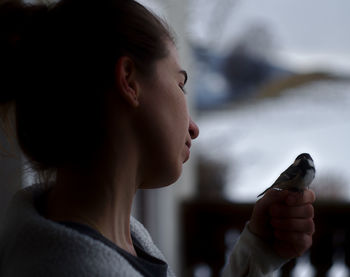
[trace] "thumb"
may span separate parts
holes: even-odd
[[[258,200],[256,204],[260,206],[262,207],[260,208],[268,208],[271,204],[276,203],[280,203],[285,202],[287,198],[290,193],[290,191],[286,190],[281,190],[270,188],[272,189],[267,190],[263,197]]]
[[[272,204],[284,202],[290,192],[286,190],[281,190],[269,189],[264,195],[264,196],[257,201],[254,207],[253,213],[249,223],[249,227],[250,231],[260,237],[265,238],[270,238],[272,231],[270,225],[269,214],[269,210]]]

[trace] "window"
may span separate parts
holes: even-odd
[[[273,0],[217,1],[191,0],[189,29],[198,72],[195,83],[196,106],[199,111],[200,140],[198,138],[198,152],[201,157],[199,169],[199,192],[211,195],[219,190],[224,197],[234,201],[254,202],[258,194],[273,183],[280,173],[290,165],[298,154],[308,151],[314,159],[317,173],[312,186],[319,198],[350,200],[350,174],[348,167],[350,152],[348,144],[350,137],[350,77],[350,37],[347,30],[349,20],[347,15],[350,5],[349,1],[283,1]]]

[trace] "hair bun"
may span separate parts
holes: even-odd
[[[32,43],[31,39],[33,35],[38,29],[41,20],[48,9],[46,6],[28,6],[17,2],[7,1],[0,4],[0,79],[0,103],[4,103],[16,99],[18,95],[22,90],[24,85],[24,77],[30,74],[30,70],[25,69],[26,56],[22,51],[26,52],[28,44]]]

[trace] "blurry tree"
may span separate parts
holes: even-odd
[[[332,173],[325,173],[322,175],[317,177],[313,183],[312,182],[311,189],[316,192],[317,200],[338,201],[345,201],[348,197],[348,183],[345,178],[343,178],[340,174]]]
[[[233,47],[226,58],[222,68],[222,72],[227,79],[230,87],[232,98],[242,98],[256,93],[258,88],[264,83],[281,75],[288,74],[288,72],[272,65],[271,58],[275,48],[273,36],[270,31],[268,26],[261,22],[256,22],[246,29]]]
[[[217,46],[219,41],[221,41],[223,34],[227,29],[228,22],[231,20],[232,15],[232,11],[235,7],[239,0],[222,0],[218,1],[198,0],[191,0],[189,3],[189,10],[191,17],[193,21],[189,28],[196,26],[196,32],[200,32],[191,43],[196,47],[211,49],[215,49]]]

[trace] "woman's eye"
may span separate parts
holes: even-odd
[[[184,94],[187,94],[185,87],[185,85],[183,84],[179,84],[180,89],[182,90]]]

